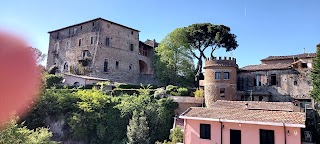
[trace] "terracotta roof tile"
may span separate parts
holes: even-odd
[[[159,43],[154,40],[150,40],[148,39],[144,42],[147,46],[148,45],[152,47],[156,47],[154,48],[158,47]]]
[[[199,97],[195,97],[181,96],[168,96],[173,99],[174,102],[183,103],[198,103],[200,104],[204,102],[204,98],[203,97],[197,98]]]
[[[278,60],[283,60],[288,59],[299,58],[297,59],[304,58],[312,58],[316,57],[316,53],[304,53],[302,54],[293,55],[281,56],[270,56],[261,60],[262,61]]]
[[[180,116],[188,117],[201,118],[217,119],[226,120],[233,120],[251,122],[275,123],[277,123],[294,124],[305,125],[305,114],[301,112],[293,112],[277,111],[255,110],[249,110],[238,108],[231,109],[229,108],[216,108],[218,107],[211,108],[191,107],[190,109]]]
[[[224,108],[231,108],[242,109],[246,107],[246,104],[248,104],[248,109],[251,110],[262,110],[279,111],[294,111],[298,110],[295,108],[297,108],[293,103],[289,102],[272,102],[254,101],[230,101],[218,100],[209,107]]]
[[[254,71],[265,70],[274,70],[289,69],[291,65],[291,63],[279,63],[275,64],[264,64],[254,65],[250,65],[240,68],[240,70]]]

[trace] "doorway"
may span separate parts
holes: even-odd
[[[230,129],[230,144],[241,144],[241,130],[236,130]]]

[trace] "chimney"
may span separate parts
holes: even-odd
[[[245,109],[248,110],[248,103],[245,103]]]
[[[156,41],[157,40],[153,39],[153,48],[155,48],[155,45]]]

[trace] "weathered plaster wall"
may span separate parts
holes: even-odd
[[[251,91],[249,90],[257,91],[261,91],[270,92],[272,96],[271,97],[271,101],[291,101],[295,98],[303,98],[307,99],[311,97],[309,97],[309,92],[311,89],[311,82],[309,77],[310,69],[290,69],[286,70],[279,70],[257,71],[240,71],[238,74],[238,90],[243,91]],[[277,82],[276,85],[270,85],[270,75],[272,74],[276,74],[276,78]],[[254,86],[256,74],[257,75],[261,75],[261,86]]]

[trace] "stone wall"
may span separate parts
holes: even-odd
[[[270,92],[272,96],[271,97],[270,101],[291,101],[294,99],[310,99],[309,94],[310,89],[311,91],[311,82],[309,77],[310,69],[289,69],[287,70],[279,70],[257,71],[240,71],[238,74],[238,90],[243,91],[251,91],[249,90],[255,91]],[[276,77],[276,81],[277,81],[276,85],[270,85],[270,75],[275,73]],[[261,75],[261,86],[255,85],[255,81],[256,75]]]
[[[205,78],[203,83],[204,87],[205,95],[205,102],[206,106],[208,106],[218,100],[237,100],[237,67],[236,60],[231,58],[223,58],[223,60],[220,56],[218,59],[214,58],[206,60],[204,69],[205,71]],[[215,75],[218,71],[221,75],[221,79],[217,79],[216,80]],[[225,79],[224,76],[224,72],[228,72],[229,74],[229,79]]]
[[[139,31],[102,19],[98,19],[86,22],[55,31],[50,32],[49,47],[48,51],[47,68],[51,67],[52,65],[56,64],[61,72],[69,72],[80,75],[85,75],[107,79],[117,82],[121,82],[133,84],[139,84],[141,79],[140,76],[140,71],[141,63],[146,64],[142,66],[148,70],[146,74],[153,75],[152,60],[153,50],[150,50],[150,55],[144,56],[139,54]],[[105,60],[107,63],[107,71],[104,71]],[[153,81],[152,79],[148,81]]]

